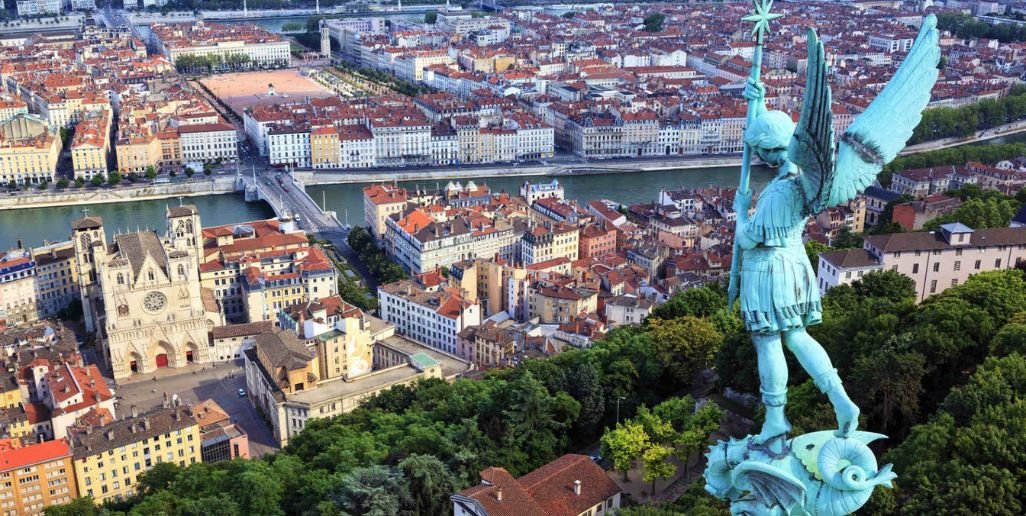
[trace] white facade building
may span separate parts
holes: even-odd
[[[179,131],[182,153],[183,162],[193,162],[233,161],[237,160],[237,133],[231,125],[225,123],[213,124],[183,125],[179,127]]]
[[[397,333],[445,352],[453,354],[457,352],[458,336],[467,326],[481,325],[481,311],[478,303],[465,300],[456,293],[445,291],[425,291],[409,279],[397,282],[380,286],[378,290],[378,295],[381,317],[396,326]]]

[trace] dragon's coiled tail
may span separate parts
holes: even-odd
[[[866,444],[884,436],[866,432],[857,432],[851,438],[836,438],[831,430],[801,436],[788,442],[783,453],[769,452],[767,448],[753,445],[749,439],[733,439],[710,446],[705,473],[706,491],[720,499],[731,500],[732,515],[773,515],[790,514],[796,501],[811,516],[833,516],[853,513],[863,506],[877,486],[889,486],[896,476],[888,464],[879,469],[875,456]]]
[[[878,464],[875,456],[866,444],[859,440],[853,439],[834,438],[824,443],[817,458],[817,466],[824,485],[818,489],[815,499],[815,514],[849,514],[861,508],[866,502],[876,486],[881,485],[889,486],[896,475],[891,470],[891,465],[887,465],[878,470]]]

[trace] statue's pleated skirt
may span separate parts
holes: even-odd
[[[783,247],[758,247],[744,251],[742,257],[740,291],[741,315],[749,332],[764,333],[775,333],[816,324],[822,321],[822,306],[816,282],[816,276],[809,262],[803,246],[799,243]]]

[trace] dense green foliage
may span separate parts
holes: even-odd
[[[647,15],[643,22],[644,24],[644,30],[648,32],[658,32],[662,31],[666,16],[658,12]]]
[[[432,11],[425,14],[424,18],[424,22],[427,24],[435,24],[437,21],[437,16],[438,16],[437,12]]]
[[[370,399],[351,413],[329,419],[315,419],[278,454],[264,459],[154,469],[143,477],[140,496],[109,509],[144,514],[449,514],[447,494],[476,483],[479,470],[496,464],[519,476],[563,454],[601,441],[618,471],[636,464],[650,482],[673,473],[668,455],[687,456],[703,448],[719,414],[711,405],[695,413],[693,400],[681,396],[693,386],[692,375],[715,362],[720,386],[757,394],[758,380],[754,349],[736,313],[726,311],[723,290],[705,287],[673,295],[643,326],[617,328],[590,349],[572,350],[546,360],[528,360],[516,368],[489,372],[477,380],[429,381],[394,388]],[[916,305],[913,280],[892,271],[870,273],[851,285],[834,287],[823,298],[823,322],[809,330],[824,346],[863,413],[859,427],[889,435],[883,460],[895,463],[897,490],[877,490],[865,514],[1022,514],[1026,472],[1026,362],[1026,286],[1022,270],[981,273]],[[835,425],[829,404],[790,356],[791,370],[788,415],[797,433]],[[673,505],[627,510],[624,514],[724,514],[724,505],[701,494],[700,481]],[[51,514],[74,513],[62,506]]]
[[[960,38],[969,39],[973,38],[986,39],[996,39],[1004,43],[1026,41],[1026,26],[1020,26],[1010,23],[1001,23],[994,25],[978,20],[972,15],[960,12],[938,13],[938,27],[942,30],[949,31]]]
[[[953,212],[940,216],[925,223],[923,227],[923,231],[935,231],[943,224],[954,222],[960,222],[974,229],[980,229],[1002,227],[1007,227],[1022,204],[1015,198],[1009,197],[993,190],[982,190],[974,185],[968,185],[952,193],[961,197],[965,202]]]
[[[378,282],[383,283],[388,283],[400,280],[407,277],[406,273],[403,268],[388,257],[383,250],[378,248],[372,235],[363,227],[357,227],[350,231],[347,242],[358,255],[360,259],[368,268]]]
[[[953,137],[971,137],[976,131],[989,129],[1026,118],[1026,87],[1014,86],[1008,96],[997,99],[985,99],[975,103],[957,108],[939,107],[924,111],[921,122],[916,128],[909,143],[913,144]]]

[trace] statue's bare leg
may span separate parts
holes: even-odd
[[[804,328],[788,330],[784,335],[784,341],[789,349],[796,357],[802,366],[811,377],[819,390],[827,395],[835,411],[839,429],[837,433],[839,437],[849,437],[857,428],[860,411],[847,395],[837,371],[832,366],[831,360],[821,345],[807,333]]]
[[[761,431],[755,438],[756,444],[764,444],[776,437],[787,434],[792,429],[785,416],[785,412],[788,372],[782,344],[780,334],[751,334],[757,352],[758,360],[758,367],[762,400],[766,408],[766,416]]]

